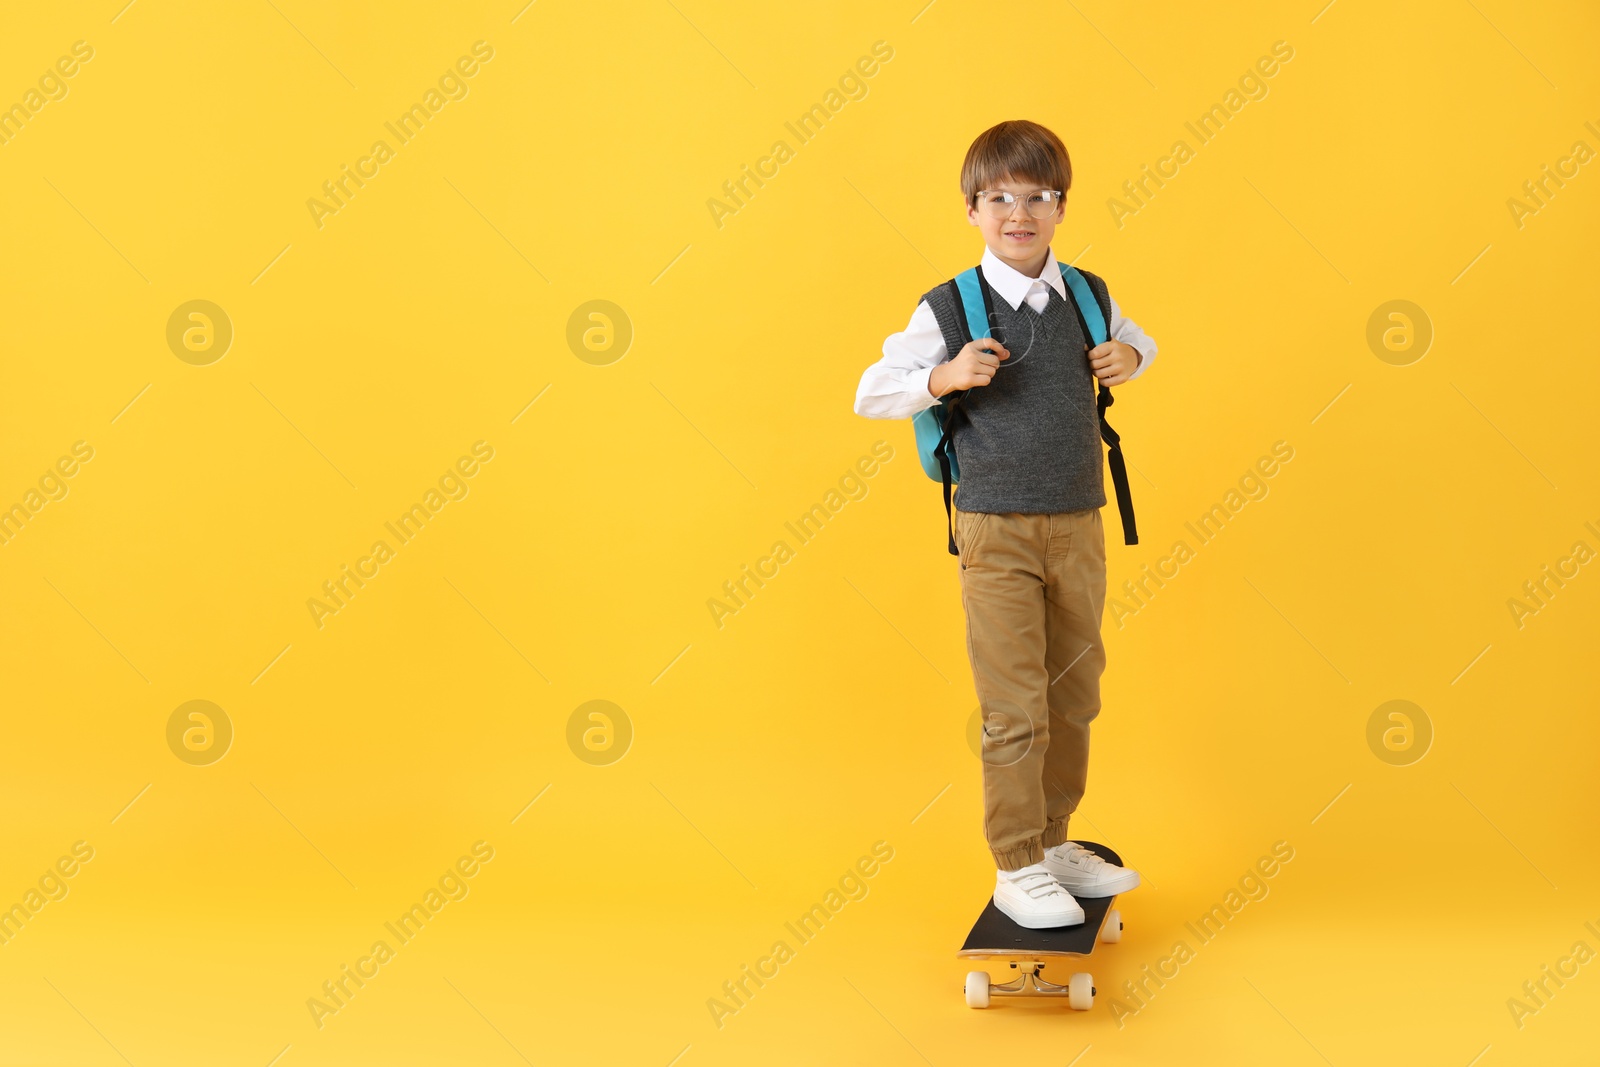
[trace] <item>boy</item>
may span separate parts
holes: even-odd
[[[1108,341],[1090,349],[1050,246],[1072,180],[1069,154],[1055,133],[1030,121],[1006,121],[984,132],[969,148],[960,175],[967,216],[987,246],[980,265],[1005,345],[987,336],[962,345],[957,307],[943,284],[924,294],[906,329],[887,338],[882,359],[864,371],[854,411],[873,418],[909,418],[954,390],[969,390],[951,436],[961,478],[955,498],[954,531],[971,664],[984,722],[982,745],[986,838],[997,867],[995,906],[1023,928],[1080,925],[1085,917],[1073,894],[1102,898],[1137,887],[1138,872],[1108,863],[1067,839],[1067,823],[1085,791],[1090,723],[1100,711],[1099,679],[1106,661],[1100,632],[1106,589],[1103,464],[1094,382],[1120,386],[1145,371],[1158,349],[1136,324],[1123,317],[1100,277],[1082,272],[1101,304],[1109,304]]]

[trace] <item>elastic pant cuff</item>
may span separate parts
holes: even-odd
[[[1068,839],[1067,827],[1069,818],[1064,817],[1061,819],[1048,822],[1041,840],[1042,848],[1048,848],[1060,845]]]
[[[1011,871],[1042,862],[1044,855],[1044,847],[1037,837],[1023,844],[1006,850],[991,850],[998,868],[1002,870]]]

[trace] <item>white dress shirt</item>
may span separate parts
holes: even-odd
[[[940,402],[927,388],[932,370],[946,359],[948,350],[932,309],[925,299],[918,304],[906,329],[888,336],[883,345],[883,358],[866,369],[858,387],[854,407],[856,414],[873,418],[907,418]],[[1049,250],[1039,278],[1031,278],[1012,268],[986,247],[981,263],[984,277],[997,294],[1016,310],[1025,298],[1034,311],[1042,313],[1049,302],[1046,284],[1070,301],[1053,249]],[[1156,344],[1134,322],[1123,317],[1114,296],[1110,301],[1109,339],[1129,344],[1143,356],[1129,380],[1145,373],[1158,350]]]

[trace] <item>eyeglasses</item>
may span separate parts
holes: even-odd
[[[980,190],[977,195],[989,216],[997,218],[1004,218],[1010,215],[1019,198],[1017,194],[1000,190]],[[1056,190],[1038,190],[1027,195],[1026,205],[1028,213],[1033,217],[1042,219],[1054,214],[1064,197],[1063,192]]]

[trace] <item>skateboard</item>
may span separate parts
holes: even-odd
[[[1084,912],[1083,924],[1034,930],[1019,926],[996,907],[991,896],[957,956],[968,959],[1005,959],[1017,977],[1003,984],[994,984],[987,971],[969,971],[965,981],[965,996],[969,1008],[988,1008],[991,996],[1029,996],[1066,997],[1070,1009],[1085,1011],[1091,1010],[1096,992],[1091,973],[1075,972],[1064,986],[1044,979],[1041,973],[1046,963],[1064,958],[1089,956],[1098,942],[1120,942],[1123,926],[1120,911],[1114,907],[1115,896],[1092,898],[1074,895]],[[1079,840],[1080,845],[1109,862],[1121,866],[1121,858],[1105,845]]]

